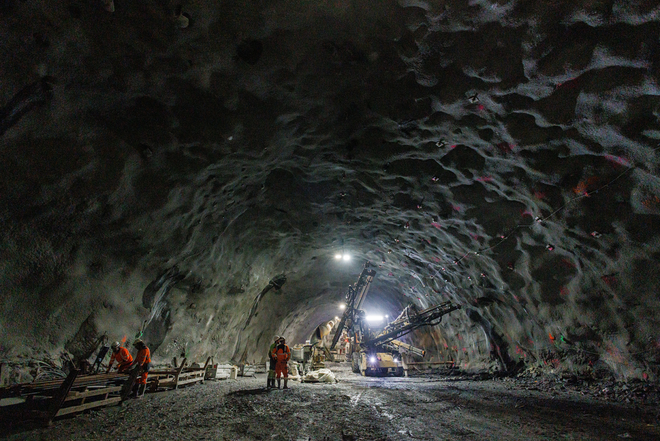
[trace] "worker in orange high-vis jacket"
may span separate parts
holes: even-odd
[[[121,346],[119,342],[114,341],[111,346],[112,353],[108,367],[106,373],[109,373],[114,362],[116,361],[118,365],[118,372],[122,373],[128,371],[132,364],[133,358],[127,349]]]
[[[276,372],[277,384],[278,390],[280,387],[280,379],[282,375],[284,378],[284,385],[283,389],[288,389],[287,383],[288,381],[288,370],[287,363],[291,357],[291,353],[290,348],[286,345],[285,338],[282,336],[273,351],[273,357],[276,361],[275,372]]]
[[[148,373],[151,367],[151,363],[150,350],[141,339],[137,339],[133,342],[133,346],[138,350],[138,352],[133,363],[135,369],[138,369],[138,375],[140,375],[137,381],[137,388],[135,397],[138,398],[143,396],[146,388]]]

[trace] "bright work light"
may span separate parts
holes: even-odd
[[[382,322],[383,320],[383,316],[372,315],[368,315],[365,319],[368,321],[373,322]]]

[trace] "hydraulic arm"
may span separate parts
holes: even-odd
[[[455,310],[460,309],[460,306],[453,304],[449,301],[426,309],[420,312],[414,313],[411,308],[407,307],[400,315],[397,319],[384,328],[381,332],[372,339],[363,343],[364,346],[378,346],[383,344],[390,343],[396,339],[417,329],[426,326],[432,326],[438,324],[443,316]]]
[[[350,286],[346,295],[346,308],[336,329],[330,350],[334,349],[346,329],[346,335],[350,344],[349,353],[353,371],[365,375],[403,375],[404,371],[403,365],[399,354],[408,353],[421,357],[425,356],[425,351],[398,340],[398,338],[419,328],[438,324],[444,315],[460,308],[449,301],[420,311],[413,305],[406,307],[396,320],[390,323],[380,331],[372,330],[366,319],[366,313],[361,309],[371,284],[376,273],[367,261],[356,283]]]
[[[348,321],[350,328],[356,321],[357,315],[361,308],[370,286],[377,272],[370,268],[370,263],[366,261],[364,268],[359,277],[357,282],[353,285],[349,286],[346,296],[346,307],[339,324],[331,345],[330,350],[334,349]]]

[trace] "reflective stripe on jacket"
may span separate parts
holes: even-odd
[[[133,362],[133,358],[127,349],[121,346],[118,352],[112,354],[109,363],[110,368],[116,360],[119,366],[120,367],[124,366]]]
[[[151,363],[150,351],[149,348],[143,348],[145,349],[140,349],[138,352],[135,360],[138,365],[142,366],[146,363]]]
[[[286,363],[290,358],[291,354],[289,346],[285,344],[283,345],[278,345],[273,351],[273,358],[277,360],[278,363]]]

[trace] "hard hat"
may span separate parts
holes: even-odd
[[[137,339],[133,342],[133,346],[137,346],[136,347],[141,344],[145,344],[144,343],[141,339]]]
[[[111,344],[111,346],[112,350],[116,350],[120,347],[120,343],[117,341],[116,341]]]
[[[274,341],[278,341],[281,337],[277,335],[274,337]]]

